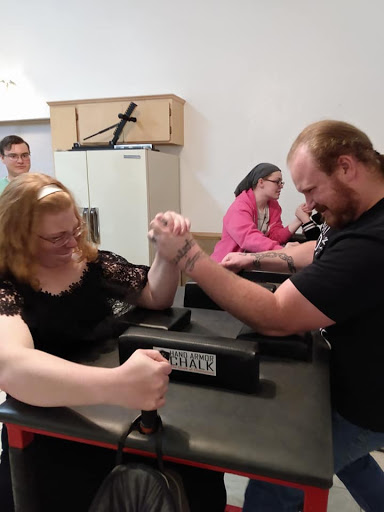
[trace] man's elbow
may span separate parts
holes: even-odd
[[[283,337],[292,335],[298,333],[297,328],[296,330],[291,326],[287,324],[277,324],[271,325],[261,324],[252,326],[257,333],[267,336],[274,337]]]

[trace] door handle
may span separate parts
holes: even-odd
[[[96,244],[100,244],[100,235],[99,214],[99,209],[95,207],[94,207],[90,209],[90,216],[89,214],[90,221],[90,225],[91,241]]]
[[[80,207],[79,210],[79,212],[82,218],[83,223],[86,225],[87,229],[87,239],[88,241],[91,240],[90,226],[89,217],[89,208],[87,207]]]

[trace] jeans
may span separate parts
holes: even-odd
[[[333,443],[335,472],[359,505],[366,512],[384,512],[384,474],[380,467],[368,453],[384,446],[384,433],[370,431],[350,423],[336,412],[333,412]],[[251,479],[246,490],[243,512],[296,512],[302,508],[304,494],[301,490]]]

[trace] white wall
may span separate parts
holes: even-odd
[[[383,63],[384,33],[382,28],[383,4],[378,0],[325,0],[321,2],[310,0],[196,0],[153,0],[110,3],[99,0],[35,0],[19,0],[17,12],[13,9],[3,10],[0,38],[0,78],[14,69],[35,96],[34,104],[38,105],[41,99],[55,100],[173,93],[185,99],[185,144],[182,149],[166,148],[181,155],[182,212],[190,217],[194,231],[220,231],[222,216],[232,200],[234,187],[254,165],[262,161],[270,161],[285,169],[285,156],[294,138],[305,125],[321,118],[335,118],[354,123],[369,134],[378,150],[384,153],[384,134],[382,129],[384,68]],[[284,219],[288,221],[301,198],[284,172],[287,183],[281,198]]]

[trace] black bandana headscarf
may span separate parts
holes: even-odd
[[[277,171],[281,172],[281,170],[276,166],[272,164],[268,163],[260,163],[251,170],[243,180],[239,183],[234,192],[236,197],[242,192],[251,188],[255,187],[259,179],[269,175]]]

